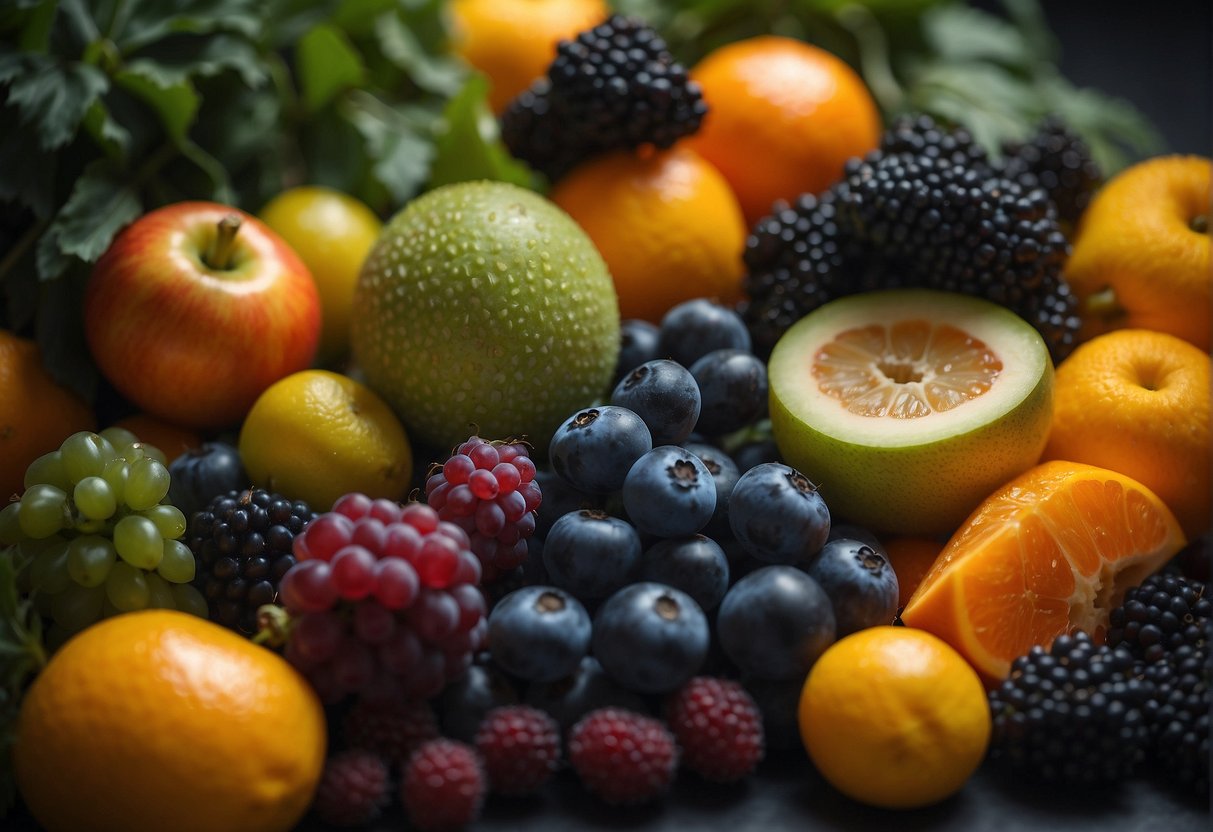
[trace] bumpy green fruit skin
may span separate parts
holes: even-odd
[[[566,213],[538,194],[501,182],[470,182],[441,187],[412,201],[388,223],[363,265],[356,288],[351,333],[353,357],[370,387],[386,399],[418,440],[435,447],[449,448],[473,433],[492,438],[526,437],[538,448],[546,448],[551,435],[568,416],[602,396],[611,378],[619,348],[619,309],[613,283],[606,266],[590,239]]]

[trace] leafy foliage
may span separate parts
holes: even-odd
[[[21,565],[15,562],[15,549],[0,550],[0,818],[13,806],[16,797],[11,772],[11,750],[21,696],[30,677],[46,663],[46,655],[42,644],[41,619],[34,613],[32,601],[21,598],[17,586],[17,573]]]

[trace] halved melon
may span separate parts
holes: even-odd
[[[918,289],[874,292],[844,297],[824,305],[795,324],[778,342],[769,361],[770,405],[773,434],[784,460],[818,484],[833,516],[877,530],[906,534],[951,533],[989,493],[1038,462],[1048,437],[1052,405],[1053,366],[1046,345],[1033,327],[1010,311],[989,301],[951,293]]]

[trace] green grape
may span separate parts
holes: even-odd
[[[116,560],[116,551],[112,541],[97,535],[88,535],[75,538],[69,545],[67,567],[72,580],[77,584],[84,587],[98,587],[104,582]]]
[[[145,573],[126,563],[116,562],[104,584],[107,597],[118,611],[129,612],[146,608],[150,599],[150,590]]]
[[[105,531],[108,521],[103,519],[91,520],[82,518],[77,520],[74,525],[74,528],[77,533],[84,535],[91,535],[98,534]]]
[[[119,557],[130,565],[141,569],[152,570],[158,566],[163,555],[163,540],[154,523],[146,518],[136,515],[128,515],[117,522],[113,531],[113,541]]]
[[[178,540],[166,539],[163,546],[163,557],[157,569],[158,573],[166,580],[173,583],[186,583],[192,581],[195,576],[195,560],[192,552],[186,545]]]
[[[112,446],[120,451],[138,442],[138,437],[132,432],[126,429],[116,426],[110,426],[100,431],[99,435],[107,440]]]
[[[205,598],[200,591],[191,584],[171,584],[176,609],[183,612],[197,616],[204,619],[208,617],[208,606]]]
[[[153,459],[167,466],[167,458],[161,450],[153,445],[142,442],[137,442],[132,445],[122,448],[122,455],[130,464],[141,459]]]
[[[91,432],[82,431],[69,436],[60,447],[63,464],[67,475],[72,482],[77,482],[89,476],[100,475],[106,462],[114,457],[113,446],[101,437]]]
[[[37,553],[30,565],[32,588],[42,593],[53,594],[62,592],[72,580],[67,566],[68,552],[68,542],[60,537],[53,545],[47,546]]]
[[[21,529],[28,536],[35,539],[43,539],[55,534],[65,527],[68,519],[66,509],[67,494],[63,490],[50,485],[40,484],[27,489],[21,500],[21,507],[18,517]]]
[[[52,598],[52,617],[57,624],[72,632],[77,632],[99,620],[102,614],[102,608],[106,593],[103,587],[99,586],[86,587],[73,584]]]
[[[125,490],[125,502],[132,509],[139,511],[149,509],[158,504],[167,494],[170,483],[170,474],[162,463],[147,457],[131,462],[129,475]]]
[[[56,450],[39,457],[32,462],[26,470],[24,478],[24,487],[28,488],[37,484],[47,484],[52,485],[66,492],[70,489],[71,483],[64,465],[60,451]]]
[[[129,464],[124,460],[120,458],[106,463],[101,475],[109,486],[115,498],[117,504],[123,504],[125,500],[125,491],[129,473]]]
[[[177,507],[167,504],[161,504],[139,512],[141,516],[146,517],[154,523],[162,536],[167,539],[176,539],[181,537],[186,530],[187,522],[184,514]]]
[[[155,573],[147,573],[145,577],[149,590],[148,608],[165,609],[175,609],[176,606],[171,584]]]
[[[19,543],[25,536],[21,528],[19,517],[21,502],[12,502],[0,509],[0,547]]]
[[[116,510],[117,504],[113,491],[105,480],[100,476],[91,476],[78,481],[73,490],[73,497],[76,507],[86,518],[94,520],[105,520],[112,516]]]

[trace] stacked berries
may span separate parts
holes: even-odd
[[[429,476],[425,485],[426,502],[437,512],[441,520],[457,526],[466,533],[472,551],[480,561],[485,583],[492,583],[501,575],[523,564],[529,552],[527,541],[536,528],[535,513],[542,501],[541,487],[535,480],[536,469],[523,443],[490,442],[474,436],[459,446],[453,455],[443,463],[440,469]]]
[[[298,561],[282,579],[281,600],[293,618],[285,655],[305,673],[324,701],[333,703],[354,692],[387,698],[393,696],[432,697],[469,667],[473,654],[482,647],[487,630],[485,600],[478,587],[482,569],[464,529],[441,519],[433,508],[417,503],[401,505],[355,493],[339,498],[333,510],[315,519],[294,542],[294,553]]]

